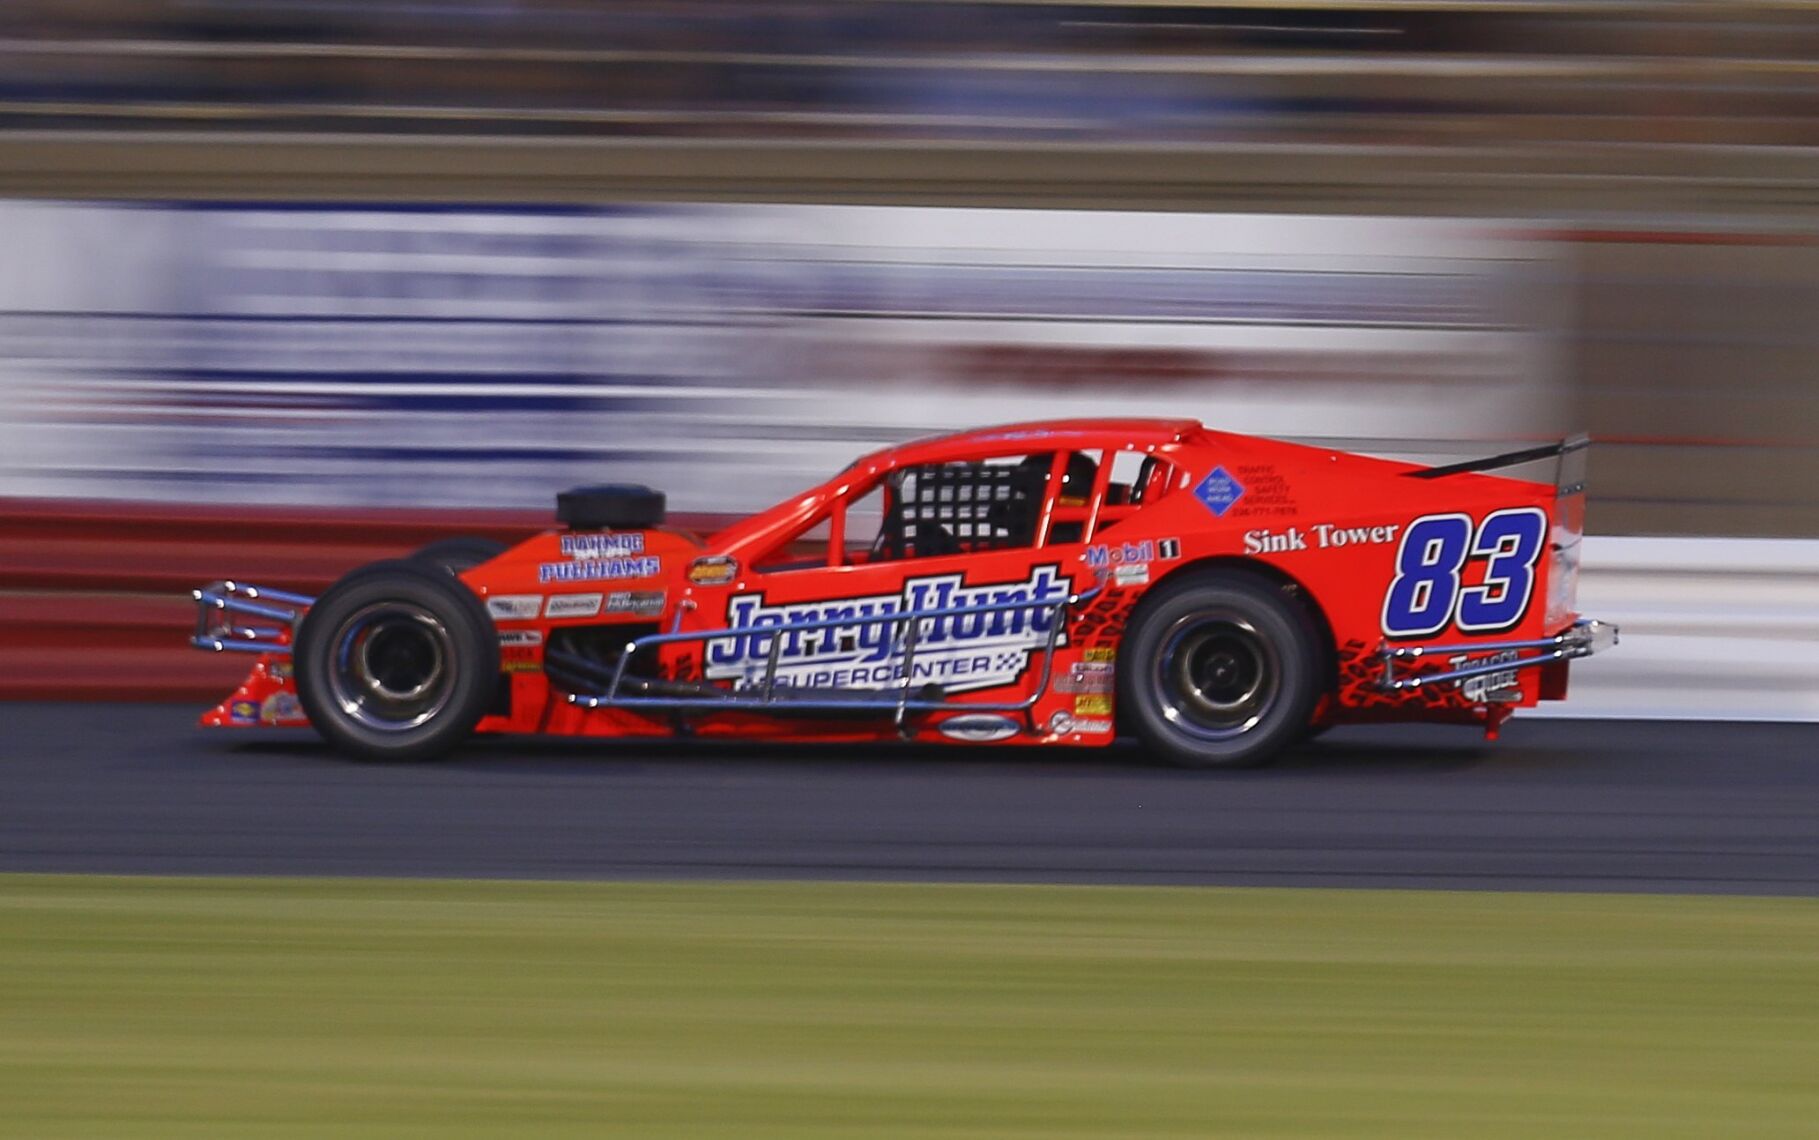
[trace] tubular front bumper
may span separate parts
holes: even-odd
[[[215,652],[233,651],[289,655],[297,622],[316,599],[309,596],[228,580],[191,591],[198,610],[196,627],[191,642],[194,647]],[[275,624],[235,624],[236,616]]]
[[[1386,642],[1379,646],[1378,656],[1383,668],[1377,687],[1387,692],[1405,692],[1436,684],[1454,683],[1475,677],[1588,657],[1618,644],[1618,626],[1590,619],[1581,619],[1559,634],[1541,639],[1468,642],[1418,646],[1392,646]],[[1470,663],[1442,672],[1416,673],[1411,670],[1425,658],[1467,656],[1493,654],[1494,659]],[[1410,670],[1398,676],[1398,669]]]

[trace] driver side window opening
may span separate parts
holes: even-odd
[[[894,473],[886,480],[890,491],[876,549],[878,559],[916,558],[1027,547],[1034,545],[1052,460],[1049,453],[911,467]]]
[[[1136,512],[1138,508],[1158,501],[1175,489],[1181,483],[1175,467],[1166,460],[1151,453],[1128,449],[1119,451],[1112,456],[1102,504],[1096,516],[1095,538]]]
[[[873,560],[873,552],[878,543],[887,512],[887,488],[885,480],[881,480],[862,495],[846,503],[844,508],[843,551],[830,551],[829,565],[850,565],[863,563]]]
[[[907,560],[1035,546],[1048,504],[1047,490],[1057,465],[1053,451],[905,467],[888,473],[853,499],[832,504],[830,510],[766,555],[754,560],[754,569],[765,572]]]
[[[1087,449],[1016,454],[901,468],[888,473],[852,500],[838,502],[767,556],[755,560],[754,569],[766,572],[862,564],[1085,542],[1174,488],[1173,468],[1165,461],[1141,451]]]

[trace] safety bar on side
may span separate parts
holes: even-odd
[[[679,711],[772,710],[891,712],[900,731],[910,713],[956,708],[983,712],[1028,713],[1048,690],[1053,672],[1053,660],[1068,609],[1097,596],[1104,583],[1090,590],[1056,599],[1030,599],[912,611],[855,618],[841,617],[785,625],[745,626],[646,635],[627,642],[604,694],[570,694],[567,700],[584,708],[629,708]],[[957,704],[949,700],[915,696],[914,659],[922,624],[926,621],[1014,611],[1047,609],[1052,614],[1038,683],[1025,699],[1015,702]],[[785,636],[836,628],[860,629],[873,626],[896,626],[888,653],[901,649],[902,680],[894,689],[850,690],[856,696],[837,699],[780,695],[777,678]],[[719,690],[723,696],[644,696],[623,694],[626,670],[635,652],[655,646],[684,642],[704,642],[737,637],[769,639],[765,667],[752,695],[735,690]]]
[[[1581,619],[1568,629],[1551,637],[1527,640],[1485,641],[1436,645],[1395,647],[1384,643],[1377,652],[1384,669],[1377,686],[1387,691],[1399,692],[1491,674],[1590,656],[1618,644],[1618,626],[1590,619]],[[1437,673],[1397,677],[1397,664],[1411,664],[1425,657],[1510,652],[1535,651],[1535,655],[1509,660],[1480,662]]]
[[[190,642],[195,647],[215,652],[230,651],[287,654],[291,651],[290,638],[297,622],[316,599],[310,596],[229,580],[224,580],[191,592],[198,609],[196,628]],[[220,619],[229,614],[241,614],[264,619],[280,625],[238,625]]]

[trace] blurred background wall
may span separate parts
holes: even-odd
[[[1463,439],[1507,441],[1564,434],[1574,413],[1560,366],[1563,272],[1551,244],[1477,222],[1414,219],[817,205],[682,205],[549,209],[0,203],[0,240],[14,255],[0,282],[0,480],[15,496],[181,502],[548,509],[552,490],[605,475],[651,481],[684,513],[758,511],[889,442],[986,423],[1096,414],[1197,415],[1218,426],[1421,457],[1450,454]]]
[[[45,384],[96,413],[130,373],[268,376],[279,349],[145,350],[143,328],[64,341],[76,326],[17,323],[54,307],[42,283],[66,279],[153,291],[148,318],[283,316],[193,309],[240,289],[248,257],[316,259],[317,269],[266,267],[344,301],[393,288],[433,257],[495,263],[430,289],[474,288],[463,339],[499,378],[613,385],[641,368],[669,394],[748,426],[723,438],[783,464],[814,449],[761,450],[794,416],[777,387],[833,388],[871,412],[813,399],[807,426],[831,414],[852,439],[821,432],[829,453],[957,419],[901,412],[888,395],[929,380],[1064,388],[1070,412],[1144,393],[1234,427],[1424,452],[1586,427],[1601,438],[1593,529],[1609,533],[1813,535],[1819,525],[1819,423],[1810,312],[1819,274],[1812,222],[1819,199],[1819,11],[1803,2],[1285,2],[1236,4],[813,0],[768,4],[714,0],[16,0],[0,10],[0,191],[22,199],[500,204],[520,211],[461,215],[468,241],[369,217],[367,246],[345,246],[349,213],[222,214],[177,207],[158,219],[94,205],[88,222],[23,204],[3,212],[10,425],[3,493],[91,494],[108,487],[46,478]],[[1520,333],[1524,347],[1441,364],[1424,348],[1399,381],[1387,355],[1366,351],[1346,373],[1351,393],[1385,384],[1377,399],[1306,397],[1335,384],[1331,352],[1295,377],[1286,352],[1361,319],[1324,310],[1320,291],[1399,242],[1430,279],[1463,282],[1458,313],[1425,296],[1406,341],[1440,322]],[[929,348],[941,326],[851,333],[851,319],[898,320],[950,254],[939,231],[973,215],[662,209],[699,201],[1169,211],[1208,218],[1127,222],[1055,213],[951,245],[1027,271],[987,285],[978,270],[941,317],[976,322],[945,354]],[[528,205],[586,207],[544,269],[521,269],[517,316],[630,325],[584,349],[489,336],[482,308],[503,319],[495,253],[525,225],[563,228]],[[1193,273],[1152,286],[1172,293],[1166,313],[1121,311],[1103,270],[1157,267],[1116,241],[1137,232],[1183,241]],[[923,276],[870,280],[835,312],[818,310],[833,261],[873,256],[916,262]],[[973,335],[992,300],[1018,307],[1011,319],[1123,324],[1123,335]],[[622,394],[591,405],[603,437],[670,438]],[[366,351],[395,357],[367,374],[429,368],[400,325],[360,337]],[[1268,368],[1230,357],[1244,325],[1277,329]],[[1399,407],[1407,424],[1342,430],[1335,409]],[[712,329],[680,339],[649,328],[675,302]],[[543,272],[583,277],[591,291],[579,309],[551,299]],[[276,490],[194,478],[198,497],[271,499]],[[1260,289],[1295,312],[1232,312],[1233,295]],[[1272,259],[1311,291],[1216,272],[1267,268]],[[1071,249],[1103,272],[1027,272]],[[245,438],[227,433],[216,458],[244,476]],[[676,250],[720,279],[677,285]],[[819,264],[770,297],[763,275]],[[410,502],[416,490],[349,487],[347,494]],[[971,417],[1019,413],[1006,405],[947,405]],[[1471,233],[1462,273],[1435,268]],[[1433,219],[1377,239],[1390,216]],[[518,500],[491,481],[459,492]],[[325,484],[301,481],[298,501],[319,501]],[[707,384],[764,392],[702,397]],[[1163,317],[1169,335],[1147,332],[1137,317]],[[1409,381],[1451,377],[1422,396]]]
[[[450,507],[507,530],[534,524],[557,485],[585,478],[647,479],[697,518],[751,509],[886,441],[981,421],[1133,410],[1196,414],[1217,425],[1436,461],[1585,429],[1596,435],[1590,531],[1614,542],[1665,535],[1673,542],[1602,548],[1623,573],[1587,590],[1661,636],[1630,656],[1629,708],[1677,703],[1692,661],[1726,651],[1713,631],[1756,622],[1730,671],[1767,659],[1774,673],[1741,681],[1769,710],[1811,707],[1819,617],[1807,556],[1772,541],[1819,538],[1819,331],[1819,5],[1807,0],[1283,0],[1245,3],[965,0],[11,0],[0,11],[0,482],[9,546],[0,562],[0,689],[8,644],[29,646],[15,672],[37,678],[50,641],[17,634],[48,592],[82,577],[132,525],[168,540],[121,588],[149,596],[188,575],[226,519],[283,518],[248,557],[314,583]],[[391,510],[376,530],[310,536],[310,520],[349,511]]]

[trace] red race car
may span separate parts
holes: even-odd
[[[829,481],[705,540],[664,526],[664,496],[641,486],[583,487],[558,496],[556,528],[511,547],[460,538],[352,571],[317,598],[229,581],[198,590],[197,647],[260,654],[243,687],[202,718],[205,725],[310,724],[335,745],[362,758],[422,758],[447,752],[474,731],[589,736],[1096,745],[1131,733],[1157,755],[1188,766],[1253,766],[1334,723],[1421,720],[1480,725],[1491,736],[1513,709],[1565,696],[1569,661],[1616,642],[1614,628],[1576,614],[1574,592],[1583,514],[1584,439],[1470,462],[1429,468],[1208,429],[1191,419],[1034,422],[921,440],[861,458]],[[1483,472],[1552,457],[1560,474],[1553,486]]]

